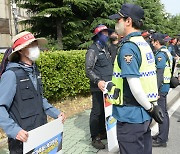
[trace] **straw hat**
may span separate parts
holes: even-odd
[[[32,43],[32,42],[36,41],[38,42],[38,46],[42,47],[43,46],[46,44],[47,44],[47,40],[44,38],[35,38],[33,34],[31,32],[25,31],[23,32],[22,32],[18,34],[15,36],[14,37],[12,40],[12,47],[13,51],[12,52],[9,56],[8,59],[11,61],[12,58],[16,55],[17,51],[18,51],[26,47]]]

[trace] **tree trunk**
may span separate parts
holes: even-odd
[[[57,26],[57,39],[58,45],[61,50],[63,49],[63,45],[62,38],[63,37],[62,34],[62,24],[61,19],[58,18],[56,22]]]

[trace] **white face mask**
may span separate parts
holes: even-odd
[[[34,47],[28,48],[29,53],[28,58],[33,61],[35,61],[39,58],[40,54],[40,48],[39,50],[38,46]]]
[[[124,27],[125,27],[123,22],[119,22],[121,23],[116,23],[115,27],[115,31],[119,34],[117,35],[123,36],[124,32]]]

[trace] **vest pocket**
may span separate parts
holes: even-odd
[[[36,125],[36,120],[38,115],[37,114],[35,115],[30,115],[26,117],[21,117],[21,127],[27,131],[29,131],[33,129],[34,129],[37,124]]]
[[[21,80],[20,84],[20,88],[21,96],[22,100],[25,100],[34,98],[34,95],[29,83],[31,81],[27,80],[23,79],[25,80]]]
[[[27,118],[38,114],[38,112],[37,107],[38,107],[37,103],[38,101],[33,91],[33,88],[30,82],[32,81],[29,80],[21,80],[23,81],[19,83],[20,89],[19,88],[20,92],[20,97],[21,101],[18,102],[20,110],[24,111],[22,112],[20,112],[21,119],[22,118]]]
[[[26,89],[21,89],[21,96],[22,100],[25,100],[34,98],[34,96],[32,90],[28,87],[24,88]]]

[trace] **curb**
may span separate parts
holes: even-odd
[[[179,86],[175,88],[170,91],[167,97],[167,102],[168,102],[167,106],[168,110],[173,104],[180,96],[180,84]]]

